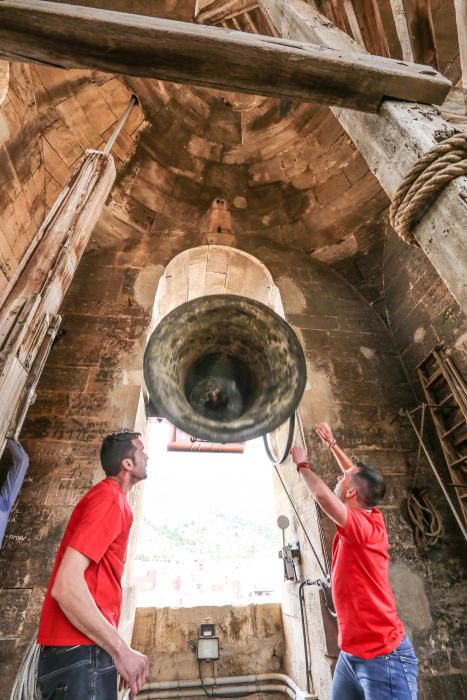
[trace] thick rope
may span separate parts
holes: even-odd
[[[419,245],[411,231],[414,222],[425,212],[434,196],[439,193],[450,181],[460,176],[467,174],[467,133],[459,133],[441,142],[424,154],[411,168],[399,186],[393,198],[390,208],[390,220],[391,224],[400,237],[408,244],[416,246]]]

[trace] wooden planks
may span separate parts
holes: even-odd
[[[206,3],[201,3],[195,14],[195,22],[202,24],[220,24],[225,21],[256,8],[258,4],[257,0],[213,0],[212,2]]]
[[[250,93],[294,98],[371,112],[377,110],[384,96],[438,103],[443,102],[451,83],[433,69],[366,54],[239,32],[231,32],[218,28],[36,0],[6,0],[0,3],[0,57],[29,62],[38,61],[69,68],[73,67],[88,68]]]

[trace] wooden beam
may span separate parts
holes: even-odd
[[[359,45],[365,48],[365,44],[361,30],[356,15],[352,0],[343,0],[343,7],[346,14],[347,18],[353,37]]]
[[[288,97],[372,112],[377,110],[384,95],[437,103],[443,101],[451,83],[438,73],[423,66],[409,65],[389,59],[348,52],[240,32],[233,32],[218,28],[38,0],[5,0],[0,3],[0,56],[19,61],[39,62],[69,68],[91,68],[118,74],[126,74],[263,95]]]
[[[214,0],[203,7],[200,6],[198,13],[194,15],[196,23],[205,24],[217,25],[238,15],[252,10],[259,6],[257,0]]]
[[[436,145],[441,139],[446,138],[456,132],[456,128],[442,118],[438,110],[427,106],[385,100],[377,115],[368,115],[336,107],[331,108],[333,113],[365,159],[387,194],[392,197],[411,166],[419,159],[420,155]],[[467,242],[465,234],[465,222],[467,218],[467,177],[460,177],[450,183],[424,215],[413,231],[416,239],[463,311],[467,313],[467,288],[465,271],[467,267]],[[282,37],[297,40],[312,42],[342,50],[361,50],[347,34],[330,25],[329,21],[309,5],[301,0],[260,0],[260,5],[268,15]]]
[[[403,59],[406,61],[414,61],[414,56],[412,42],[408,26],[406,13],[404,7],[403,0],[390,0],[391,7],[397,34],[401,46]]]

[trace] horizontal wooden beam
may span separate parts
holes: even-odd
[[[376,112],[384,96],[438,104],[443,101],[450,87],[450,82],[434,70],[423,66],[365,54],[331,49],[299,42],[199,25],[39,0],[0,0],[0,57],[26,62],[38,62],[68,68],[91,68],[118,74],[125,74],[229,90],[343,106],[362,111]]]

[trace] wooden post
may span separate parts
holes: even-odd
[[[65,188],[60,194],[25,254],[0,302],[0,456],[4,448],[6,436],[17,435],[23,421],[58,328],[60,318],[57,313],[116,177],[116,172],[111,149],[138,99],[133,95],[103,151],[88,150]]]
[[[330,108],[365,159],[387,194],[392,197],[407,172],[420,156],[443,139],[452,135],[458,130],[442,118],[438,110],[432,107],[385,99],[377,115],[370,115],[335,107]],[[464,312],[467,312],[467,290],[466,279],[467,259],[467,239],[465,233],[467,214],[467,177],[461,177],[450,183],[425,214],[414,230],[416,239]],[[302,0],[259,0],[259,3],[282,37],[311,42],[344,50],[363,50],[349,36],[335,27],[322,15]]]
[[[390,0],[390,3],[394,20],[397,35],[401,46],[403,59],[407,61],[414,61],[414,55],[411,38],[404,6],[403,0]]]
[[[0,310],[0,454],[3,449],[6,434],[16,430],[15,417],[24,420],[25,409],[19,402],[32,399],[26,388],[32,382],[31,370],[37,380],[46,359],[40,353],[50,349],[51,343],[43,344],[51,322],[57,312],[115,179],[116,173],[112,156],[98,151],[87,151],[83,161],[60,196],[44,222],[36,239],[36,245],[21,273]]]

